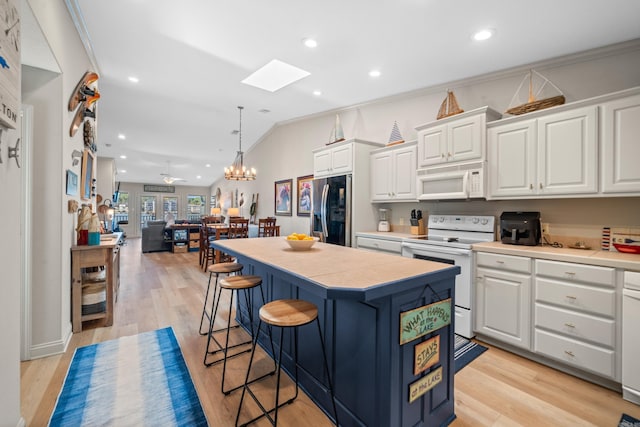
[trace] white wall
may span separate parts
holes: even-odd
[[[28,90],[24,101],[34,105],[33,198],[31,210],[33,216],[32,245],[32,307],[31,356],[36,357],[63,352],[71,333],[70,310],[70,248],[75,240],[75,228],[76,215],[67,213],[67,201],[71,199],[79,201],[79,197],[65,196],[66,170],[71,169],[80,176],[80,165],[72,166],[71,151],[83,149],[82,132],[78,131],[72,139],[69,135],[69,129],[74,113],[67,110],[68,99],[79,78],[92,67],[63,0],[29,0],[33,13],[62,72],[58,74],[31,69],[28,76],[31,82],[24,78]]]
[[[524,75],[530,67],[536,69],[560,88],[569,102],[583,99],[640,85],[640,39],[634,42],[538,64],[528,64],[520,68],[443,85],[297,120],[277,125],[245,155],[245,163],[258,169],[257,180],[249,183],[226,182],[222,177],[212,185],[212,191],[219,187],[223,190],[237,187],[246,193],[260,192],[259,217],[274,214],[273,183],[277,180],[311,174],[313,166],[311,151],[327,143],[335,118],[335,113],[339,113],[346,138],[358,138],[374,141],[387,142],[395,120],[403,137],[407,142],[416,138],[415,126],[434,121],[447,88],[453,89],[460,106],[466,111],[487,105],[499,111],[505,111]],[[379,205],[392,208],[391,223],[397,225],[401,217],[407,224],[411,208],[422,208],[425,212],[440,213],[498,214],[506,208],[540,210],[550,222],[562,223],[611,224],[640,225],[640,218],[637,214],[640,203],[638,198],[588,200],[492,202],[407,203]],[[295,217],[295,212],[293,217],[278,217],[282,234],[309,228],[308,218]]]

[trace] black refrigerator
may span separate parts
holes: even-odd
[[[342,175],[338,176],[325,178],[318,178],[313,180],[312,203],[312,214],[311,233],[323,242],[345,246],[351,246],[351,191],[352,175]]]

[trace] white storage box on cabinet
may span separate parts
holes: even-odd
[[[536,119],[516,118],[488,124],[487,137],[489,198],[553,197],[559,195],[577,195],[596,194],[598,190],[598,164],[597,106],[593,105],[541,116]]]
[[[580,369],[586,370],[601,376],[617,379],[616,361],[618,352],[617,333],[615,272],[613,268],[544,260],[536,260],[534,335],[534,351]]]
[[[514,346],[529,350],[531,346],[530,332],[531,328],[530,318],[531,310],[531,287],[532,259],[525,257],[480,252],[476,253],[476,332]]]
[[[417,152],[418,156],[417,165],[421,168],[453,162],[476,160],[484,160],[486,147],[486,122],[501,118],[501,114],[488,107],[483,107],[416,127],[418,138]]]
[[[416,143],[404,143],[396,146],[372,151],[370,155],[371,165],[370,164],[371,184],[371,201],[376,202],[407,201],[416,201]]]

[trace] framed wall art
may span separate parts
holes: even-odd
[[[74,171],[68,170],[66,172],[66,194],[70,196],[77,196],[78,192],[78,175],[73,172]]]
[[[89,149],[84,149],[83,156],[81,172],[81,198],[84,200],[88,200],[92,198],[94,191],[95,186],[94,179],[95,156]]]
[[[311,209],[312,193],[312,187],[313,175],[309,175],[305,176],[297,177],[297,216],[310,216]]]
[[[290,216],[292,215],[291,199],[292,191],[292,179],[287,179],[283,180],[277,181],[276,180],[274,190],[274,197],[275,215]]]

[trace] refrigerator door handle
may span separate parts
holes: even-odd
[[[323,188],[322,197],[321,217],[322,229],[325,239],[328,237],[327,217],[327,200],[328,196],[329,184],[325,184]]]

